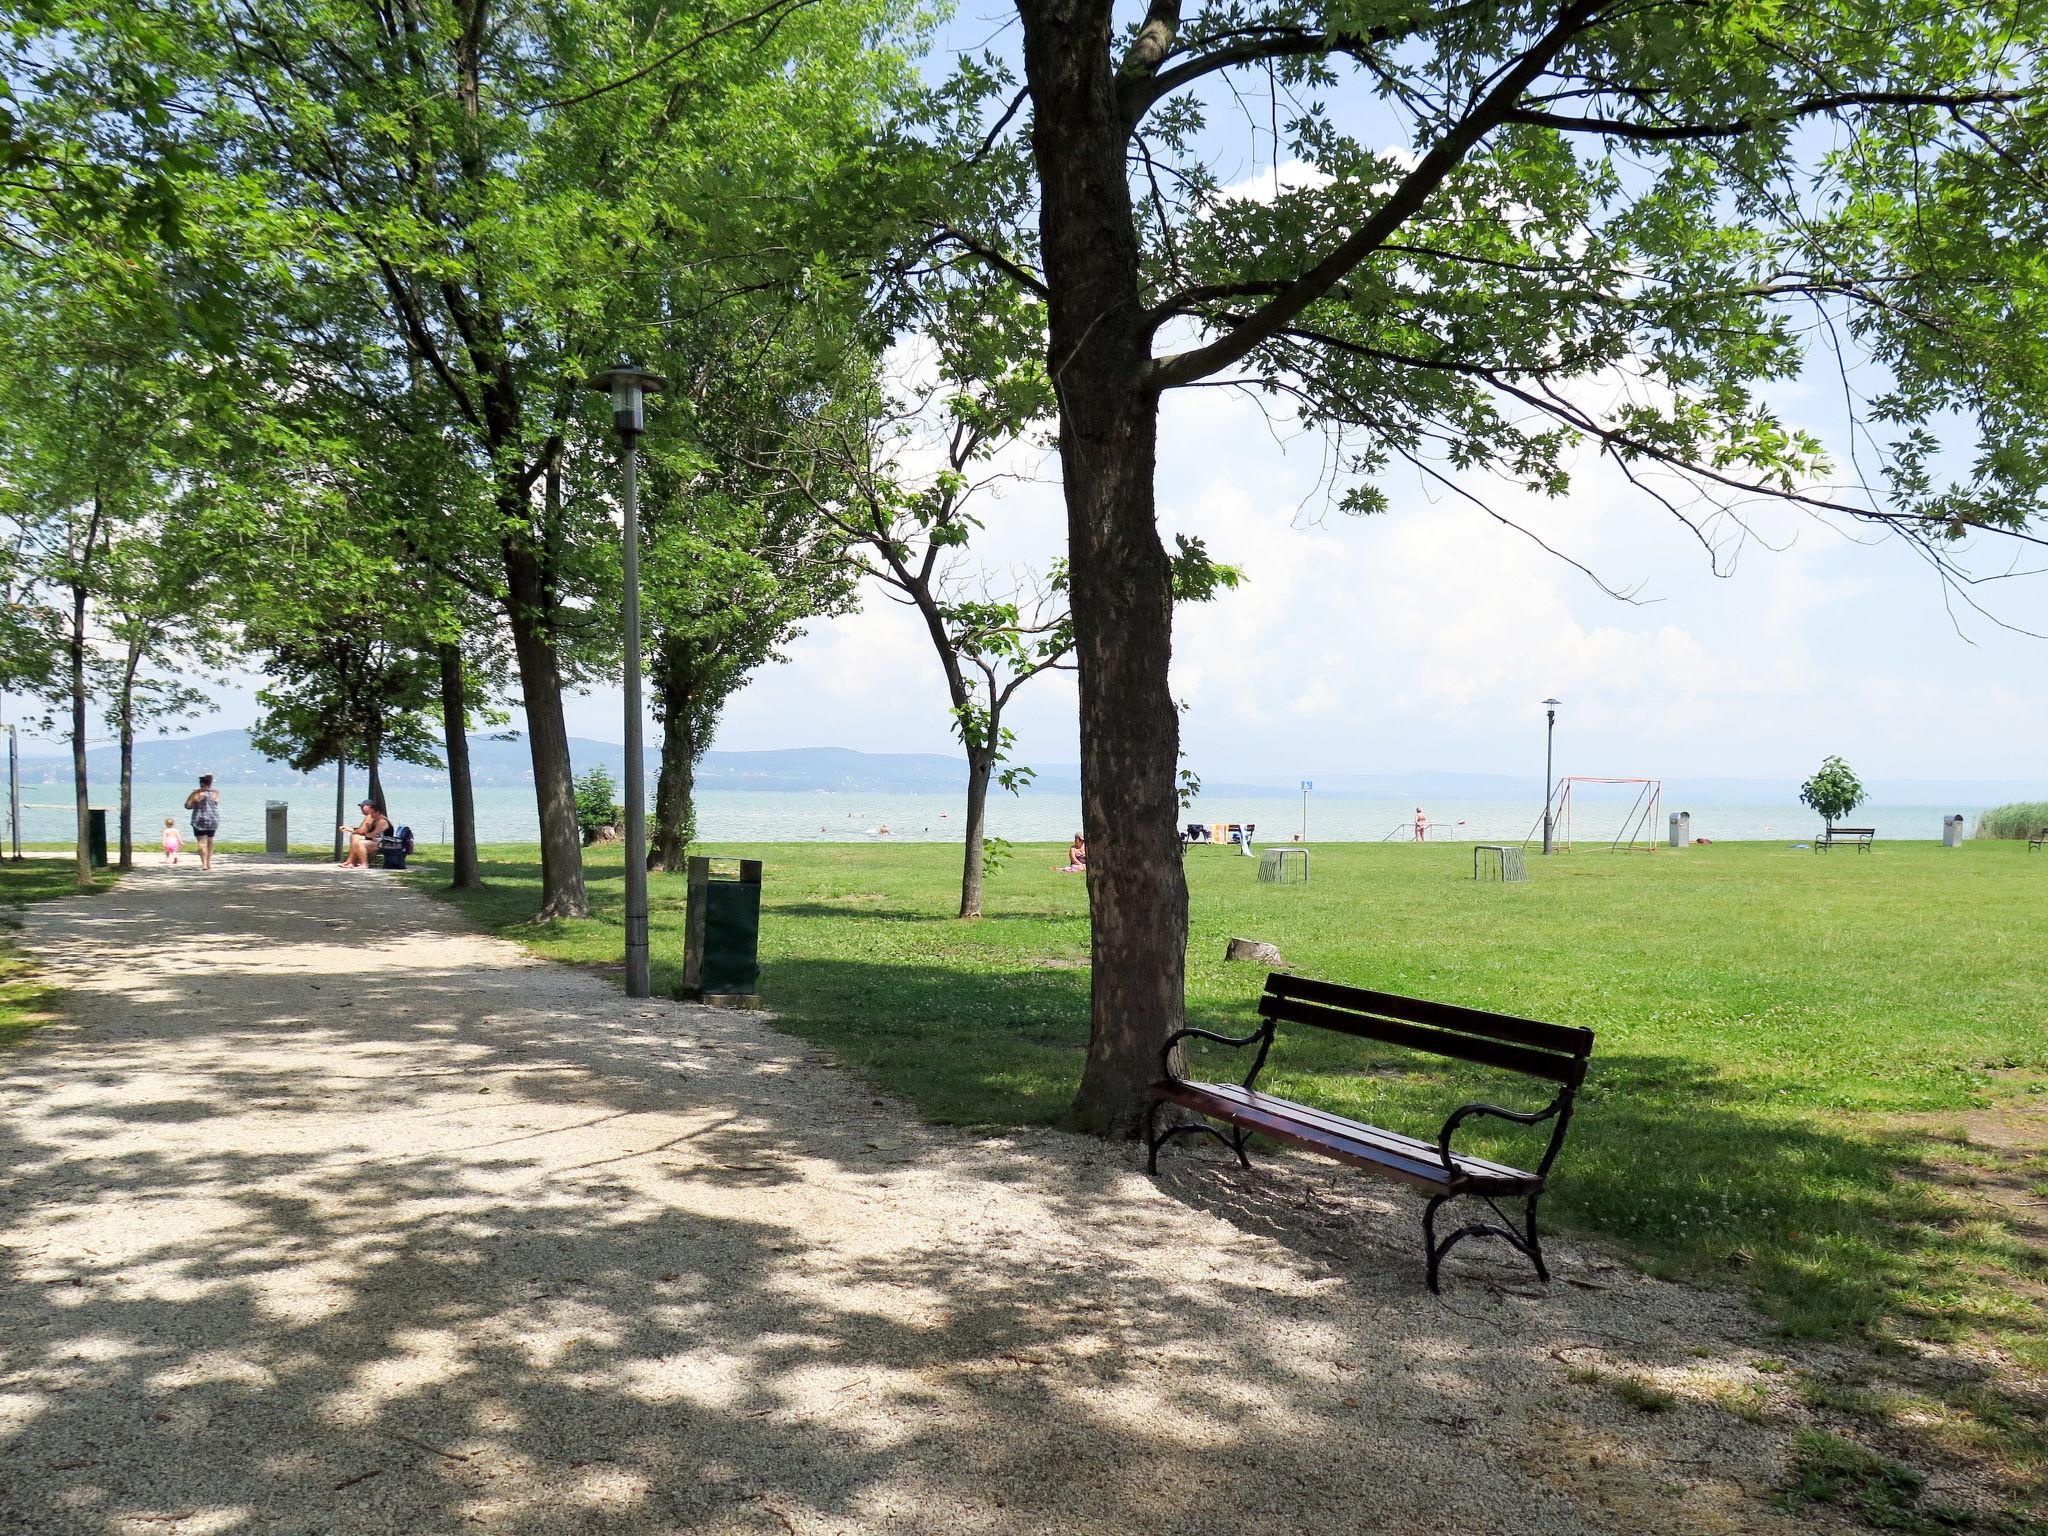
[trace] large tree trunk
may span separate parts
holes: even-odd
[[[990,780],[994,766],[993,752],[970,745],[968,751],[967,800],[965,818],[965,844],[959,913],[960,918],[979,918],[982,914],[985,853],[985,819]],[[999,722],[991,720],[992,737]]]
[[[658,641],[650,673],[662,729],[655,801],[655,824],[650,866],[672,874],[686,868],[687,848],[695,836],[694,797],[694,767],[702,748],[693,723],[693,680],[690,642],[682,636],[664,633]]]
[[[543,890],[540,919],[587,917],[588,910],[559,667],[545,623],[547,593],[542,569],[524,542],[515,538],[506,544],[507,611],[521,683],[541,840]]]
[[[133,811],[134,691],[142,650],[140,639],[130,639],[126,649],[117,711],[119,743],[119,870],[126,872],[133,870]]]
[[[482,890],[475,820],[474,796],[466,731],[467,723],[466,688],[460,646],[446,641],[438,647],[445,747],[453,821],[451,888],[465,890]]]
[[[79,887],[88,888],[94,883],[89,844],[90,817],[87,763],[87,709],[85,629],[88,591],[83,581],[72,582],[72,623],[68,643],[72,729],[72,753],[76,822],[76,876]]]
[[[1139,1129],[1163,1041],[1183,1020],[1187,900],[1176,832],[1178,719],[1170,694],[1171,572],[1153,514],[1157,399],[1149,384],[1150,338],[1141,319],[1138,246],[1127,189],[1126,138],[1108,46],[1109,0],[1021,0],[1026,70],[1034,105],[1033,150],[1041,186],[1041,232],[1049,300],[1049,364],[1057,382],[1080,707],[1081,770],[1092,936],[1091,1038],[1083,1080],[1069,1117],[1075,1127],[1102,1135],[1130,1136]]]

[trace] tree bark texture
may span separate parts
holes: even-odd
[[[547,593],[543,570],[522,538],[506,541],[507,611],[520,678],[541,837],[543,896],[539,917],[545,919],[588,916],[588,909],[559,666],[545,620]]]
[[[370,721],[366,745],[368,781],[366,796],[388,818],[389,810],[381,777],[381,729],[376,712],[379,706],[373,699],[370,705]]]
[[[967,798],[964,829],[965,835],[959,915],[963,919],[981,917],[985,868],[985,823],[990,781],[994,767],[993,751],[970,746],[968,752]],[[991,734],[1000,721],[991,720]]]
[[[472,891],[482,888],[476,831],[474,796],[467,736],[466,686],[460,646],[446,641],[438,646],[445,749],[453,820],[451,888]]]
[[[1187,899],[1177,835],[1178,718],[1169,690],[1172,603],[1170,562],[1157,532],[1154,504],[1157,398],[1150,381],[1150,337],[1142,315],[1138,242],[1126,180],[1127,127],[1119,110],[1108,42],[1109,0],[1019,0],[1027,77],[1034,105],[1033,150],[1040,180],[1042,256],[1049,290],[1049,365],[1057,393],[1080,704],[1081,775],[1092,941],[1091,1033],[1082,1084],[1068,1118],[1076,1128],[1107,1136],[1137,1135],[1163,1040],[1183,1019]]]
[[[696,728],[691,642],[681,635],[664,634],[657,644],[650,673],[656,708],[662,723],[655,803],[655,824],[650,866],[672,874],[686,869],[687,848],[694,835],[694,767],[703,747]]]

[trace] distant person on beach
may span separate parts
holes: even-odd
[[[359,803],[359,808],[363,813],[363,822],[352,828],[345,826],[339,829],[349,834],[349,852],[340,867],[367,869],[370,850],[390,831],[391,824],[388,818],[373,802],[367,800]]]
[[[1059,872],[1086,872],[1086,847],[1084,835],[1077,831],[1070,845],[1068,862]]]
[[[1414,822],[1414,840],[1419,843],[1426,841],[1428,826],[1428,819],[1423,809],[1419,806],[1415,809]]]
[[[166,818],[162,838],[162,846],[164,861],[167,866],[179,865],[182,842],[175,818]]]
[[[183,805],[191,814],[191,824],[199,854],[201,869],[210,871],[215,837],[220,827],[220,805],[218,791],[213,787],[214,775],[204,774],[199,777],[198,786],[187,798]]]

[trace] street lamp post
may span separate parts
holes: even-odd
[[[21,861],[21,825],[18,750],[18,727],[12,722],[5,727],[9,734],[8,756],[10,837],[12,849],[12,860]]]
[[[1553,781],[1553,749],[1556,708],[1561,701],[1554,698],[1548,698],[1542,701],[1546,707],[1546,785],[1543,818],[1543,854],[1547,856],[1554,852],[1552,795]]]
[[[664,388],[667,380],[625,360],[588,380],[588,387],[611,395],[614,425],[621,439],[623,471],[623,596],[625,720],[625,975],[627,996],[642,999],[651,994],[648,935],[649,913],[646,861],[644,759],[642,727],[642,632],[639,597],[639,535],[637,497],[637,443],[644,430],[644,394]]]

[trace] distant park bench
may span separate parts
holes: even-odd
[[[1876,832],[1875,828],[1857,828],[1836,826],[1827,829],[1814,842],[1814,851],[1827,851],[1839,842],[1850,843],[1864,851],[1869,851]]]
[[[1256,823],[1234,823],[1212,824],[1190,822],[1185,825],[1180,836],[1183,849],[1196,844],[1239,847],[1249,850],[1256,828]]]
[[[1263,1023],[1253,1033],[1237,1038],[1194,1027],[1177,1030],[1167,1041],[1147,1117],[1148,1169],[1156,1175],[1159,1148],[1176,1135],[1206,1133],[1229,1145],[1246,1168],[1248,1134],[1260,1133],[1430,1192],[1423,1219],[1429,1289],[1438,1291],[1440,1261],[1453,1245],[1471,1235],[1503,1237],[1532,1261],[1540,1278],[1549,1279],[1537,1235],[1536,1206],[1565,1135],[1593,1042],[1593,1032],[1272,972],[1258,1007]],[[1541,1111],[1524,1112],[1468,1102],[1453,1112],[1432,1144],[1256,1090],[1254,1084],[1267,1059],[1279,1022],[1316,1027],[1558,1083],[1557,1096]],[[1532,1172],[1452,1150],[1452,1137],[1465,1119],[1486,1115],[1525,1125],[1554,1121],[1549,1143]],[[1189,1080],[1174,1071],[1174,1050],[1190,1037],[1258,1050],[1241,1084]],[[1482,1197],[1500,1221],[1468,1224],[1439,1241],[1434,1228],[1439,1208],[1460,1195]],[[1229,1136],[1202,1121],[1157,1128],[1159,1109],[1174,1104],[1232,1126]],[[1525,1221],[1520,1230],[1494,1203],[1495,1196],[1525,1201]]]
[[[2048,839],[2048,827],[2044,827],[2036,835],[2029,839],[2028,846],[2030,852],[2039,850]]]

